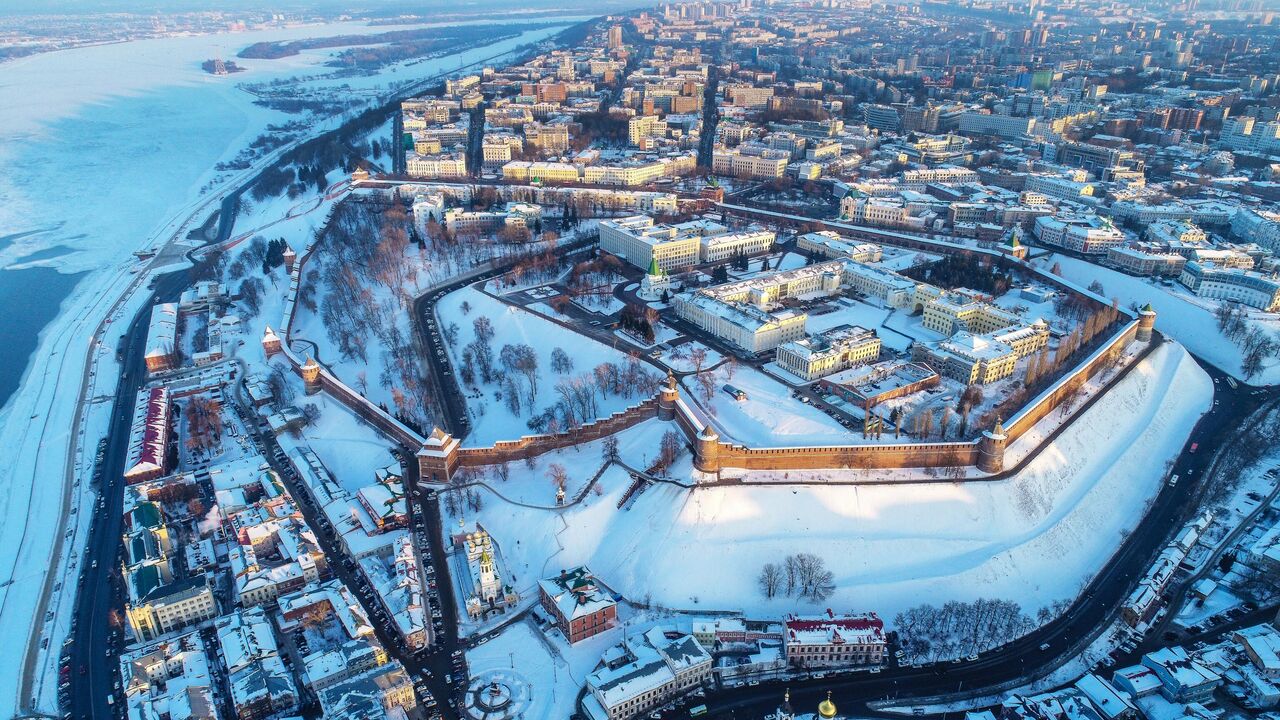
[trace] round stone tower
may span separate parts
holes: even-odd
[[[706,425],[699,433],[696,438],[694,463],[697,470],[708,473],[718,473],[720,469],[719,452],[719,435],[710,425]]]
[[[1007,437],[999,417],[991,430],[983,432],[979,440],[979,446],[978,469],[988,473],[1000,473],[1003,469],[1003,461]]]
[[[317,393],[320,389],[320,366],[309,354],[304,362],[299,369],[299,373],[304,381],[306,393],[309,395]]]
[[[658,403],[658,415],[659,419],[667,421],[674,420],[676,415],[676,409],[679,398],[679,392],[676,379],[669,369],[665,383],[660,392]]]
[[[1149,302],[1139,311],[1138,324],[1135,339],[1141,342],[1149,342],[1152,338],[1153,330],[1156,319],[1156,313]]]

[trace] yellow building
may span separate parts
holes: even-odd
[[[874,331],[858,326],[842,325],[820,334],[779,346],[775,359],[779,367],[807,381],[811,381],[854,366],[873,362],[879,358],[881,341]]]
[[[925,328],[944,335],[949,336],[963,330],[976,334],[990,333],[1013,325],[1018,322],[1018,317],[988,302],[969,291],[943,292],[923,304],[923,324]],[[917,295],[932,294],[925,291],[918,291]]]
[[[137,588],[140,592],[135,595],[135,589],[131,587],[131,601],[125,605],[127,618],[136,636],[143,640],[150,640],[174,630],[215,617],[218,611],[212,592],[202,575],[173,582],[165,585]]]

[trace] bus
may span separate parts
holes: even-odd
[[[705,704],[692,707],[689,712],[691,718],[699,717],[707,714],[708,710]]]

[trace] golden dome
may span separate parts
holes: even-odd
[[[828,690],[827,699],[820,703],[818,707],[818,714],[820,718],[830,719],[831,718],[835,718],[837,711],[835,704],[831,700],[831,692]]]

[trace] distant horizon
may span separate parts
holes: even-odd
[[[346,2],[342,0],[282,0],[272,3],[264,3],[251,0],[146,0],[139,2],[128,0],[10,0],[0,3],[0,17],[8,15],[54,15],[68,13],[112,13],[135,14],[207,12],[225,11],[230,12],[293,12],[340,13],[367,16],[386,15],[388,11],[421,15],[437,10],[451,14],[473,10],[518,6],[545,9],[563,9],[568,12],[579,11],[588,7],[600,7],[601,3],[567,3],[548,0],[532,0],[520,2],[513,0],[464,0],[460,2],[422,2],[414,0],[380,0],[376,2]],[[608,7],[638,7],[647,3],[605,2]]]

